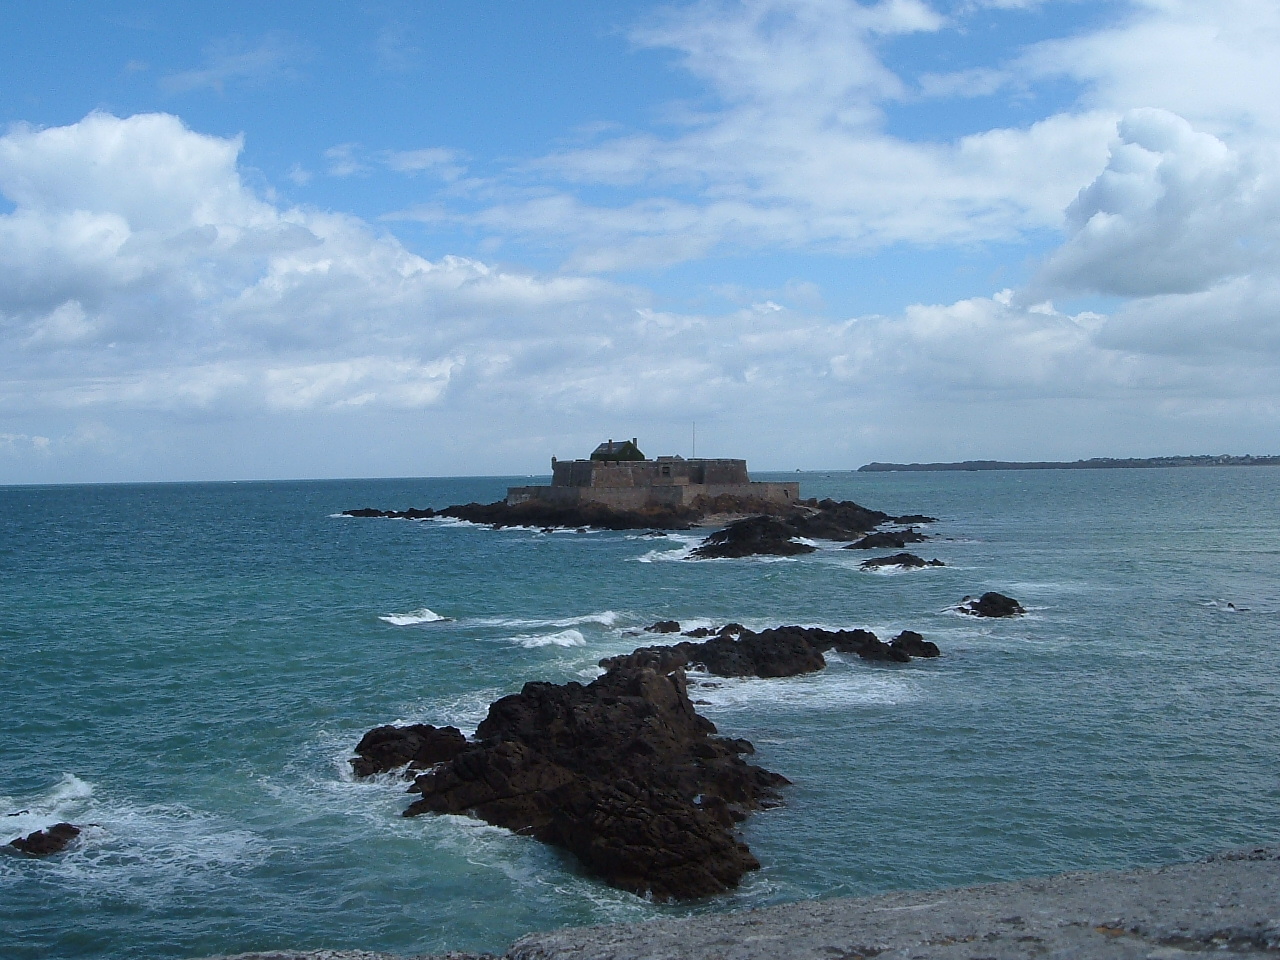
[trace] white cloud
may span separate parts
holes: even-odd
[[[596,280],[515,273],[457,256],[428,262],[354,217],[271,205],[245,186],[236,167],[241,143],[194,133],[171,115],[91,115],[74,125],[43,130],[19,126],[0,139],[0,189],[16,208],[0,218],[0,329],[13,348],[0,357],[0,413],[7,409],[86,409],[104,407],[165,410],[338,409],[348,406],[422,407],[441,403],[457,368],[485,370],[489,353],[520,354],[520,343],[553,333],[571,342],[587,309],[593,324],[632,306],[634,294]]]
[[[1107,168],[1068,208],[1069,239],[1049,260],[1041,274],[1044,284],[1128,296],[1197,292],[1225,278],[1280,267],[1280,182],[1274,173],[1276,156],[1246,157],[1209,134],[1197,132],[1182,118],[1157,108],[1130,111],[1119,125],[1119,142],[1113,147]]]
[[[1197,128],[1221,136],[1272,138],[1280,134],[1280,72],[1273,67],[1280,55],[1280,7],[1272,0],[1131,0],[1118,9],[1114,24],[1035,46],[1022,59],[1018,69],[1032,76],[1067,76],[1083,84],[1085,102],[1098,109],[1123,111],[1141,107],[1162,108],[1184,117]]]
[[[885,66],[878,46],[889,36],[943,30],[949,22],[921,2],[862,4],[848,0],[739,0],[672,7],[634,32],[637,44],[674,51],[685,69],[708,85],[707,103],[675,105],[670,112],[672,132],[606,133],[597,143],[558,152],[527,164],[526,173],[542,180],[532,195],[516,196],[455,218],[505,235],[521,235],[569,246],[567,269],[601,271],[669,264],[726,252],[784,247],[853,254],[902,242],[934,245],[1018,240],[1028,231],[1059,228],[1064,206],[1102,169],[1117,113],[1109,109],[1049,116],[1023,127],[990,129],[952,140],[912,141],[887,133],[886,111],[918,96],[970,96],[990,92],[1009,80],[1003,70],[989,68],[903,79]],[[617,189],[617,203],[584,202],[576,193],[582,185]],[[439,208],[428,208],[423,216],[441,219]]]

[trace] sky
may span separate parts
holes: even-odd
[[[1217,453],[1280,454],[1280,8],[1279,0],[616,0],[325,0],[302,2],[0,2],[0,483],[546,474],[550,457],[584,457],[602,439],[635,436],[650,454],[698,455],[747,457],[753,470],[851,469],[869,461],[1009,460]]]

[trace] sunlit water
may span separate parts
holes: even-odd
[[[91,825],[71,852],[43,861],[0,854],[0,956],[173,958],[285,947],[356,947],[406,953],[454,948],[499,949],[530,929],[731,909],[806,898],[947,885],[1187,858],[1237,844],[1280,841],[1280,468],[800,475],[804,495],[845,497],[891,512],[925,512],[942,518],[916,552],[948,566],[888,574],[859,571],[865,553],[827,548],[796,560],[685,561],[693,537],[493,531],[462,524],[336,518],[343,508],[433,506],[500,497],[509,481],[481,479],[0,488],[0,716],[0,842],[63,819]],[[755,628],[782,623],[920,631],[943,648],[942,659],[881,667],[835,656],[824,673],[786,680],[712,680],[692,693],[722,732],[754,741],[758,762],[793,779],[785,807],[753,816],[745,836],[764,866],[734,894],[696,905],[660,906],[598,885],[552,848],[461,817],[403,819],[403,781],[352,782],[346,761],[363,730],[388,721],[476,725],[490,701],[532,679],[590,679],[600,658],[652,640],[633,631],[661,617],[696,625],[737,620]],[[961,597],[994,588],[1019,598],[1031,612],[1017,621],[974,621],[952,612]]]

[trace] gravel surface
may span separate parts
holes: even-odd
[[[1208,955],[1227,960],[1246,957],[1280,960],[1280,847],[1260,847],[1220,854],[1201,862],[1119,872],[1065,874],[1051,878],[937,891],[896,893],[867,898],[809,901],[732,914],[571,929],[526,936],[510,947],[505,960],[860,960],[1022,960],[1026,958],[1094,958],[1098,960],[1167,960]],[[246,954],[234,960],[402,960],[372,953],[324,951]],[[485,960],[468,953],[417,960]]]

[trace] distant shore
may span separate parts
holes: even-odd
[[[872,462],[858,468],[858,472],[976,471],[1005,470],[1098,469],[1131,469],[1173,467],[1268,466],[1280,466],[1280,456],[1265,456],[1200,455],[1196,456],[1172,456],[1148,458],[1096,458],[1066,462],[1043,461],[1017,462],[990,460],[972,460],[957,462],[919,463],[892,463]]]

